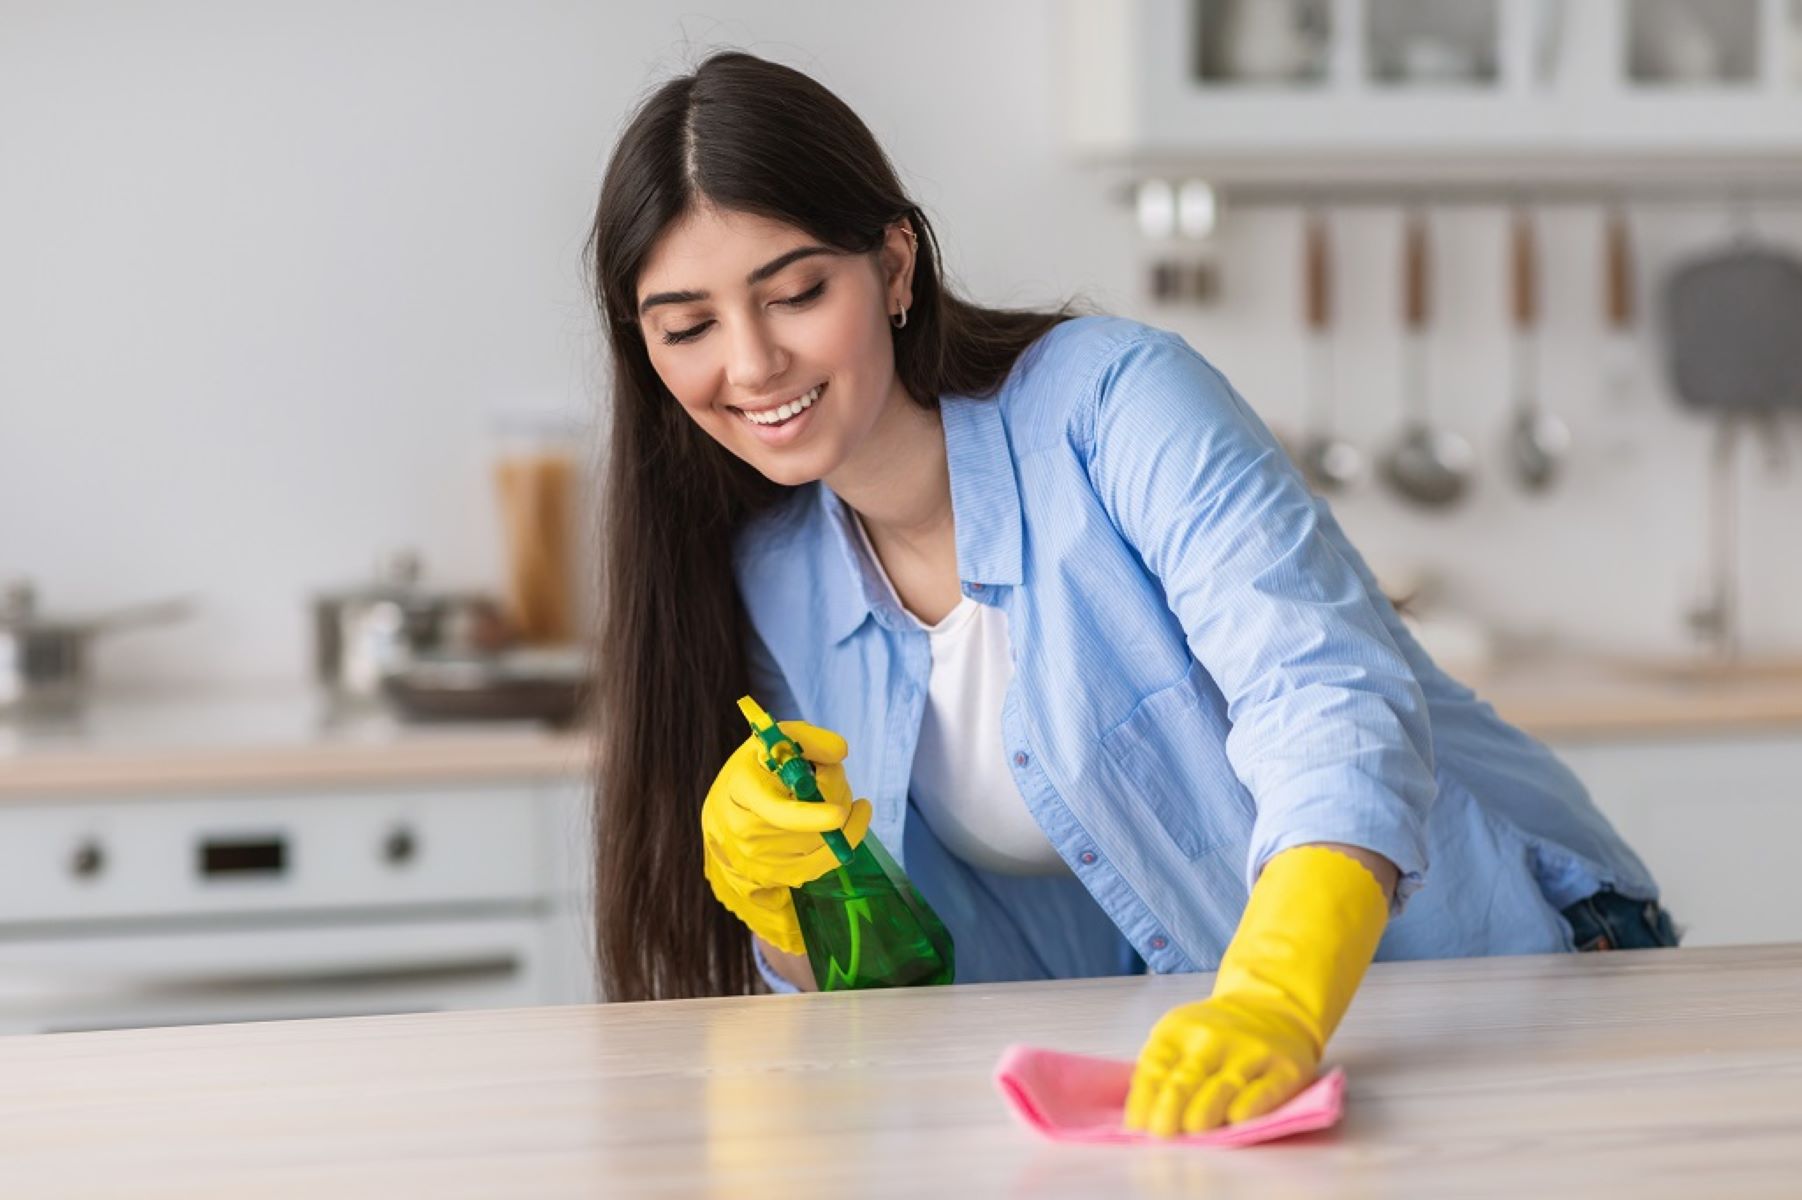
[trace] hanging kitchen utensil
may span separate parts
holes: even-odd
[[[1708,530],[1706,551],[1709,564],[1708,598],[1684,615],[1692,632],[1709,646],[1718,661],[1733,661],[1739,652],[1738,524],[1737,443],[1741,414],[1723,412],[1718,421],[1714,446],[1710,457]]]
[[[1402,433],[1383,461],[1383,477],[1402,497],[1425,508],[1444,508],[1462,499],[1470,487],[1474,457],[1470,444],[1456,434],[1433,427],[1428,411],[1426,341],[1430,301],[1428,284],[1429,258],[1426,215],[1416,212],[1409,218],[1404,236],[1404,393],[1405,415]]]
[[[15,580],[0,595],[0,717],[65,717],[78,712],[88,691],[88,645],[95,635],[179,621],[192,613],[193,601],[183,598],[141,605],[88,617],[50,617],[39,612],[35,587],[27,580]]]
[[[1617,205],[1606,214],[1603,235],[1603,292],[1605,334],[1602,361],[1602,394],[1607,428],[1602,444],[1608,457],[1628,460],[1639,451],[1634,411],[1639,359],[1636,338],[1636,310],[1630,226],[1625,208]]]
[[[1508,436],[1508,454],[1516,478],[1528,492],[1543,492],[1553,483],[1569,448],[1570,436],[1566,425],[1544,410],[1537,394],[1538,355],[1537,330],[1539,303],[1537,251],[1531,217],[1524,209],[1516,212],[1512,223],[1511,256],[1512,309],[1514,318],[1513,357],[1513,413]]]
[[[1751,232],[1749,212],[1739,235],[1726,247],[1680,264],[1664,283],[1663,310],[1671,382],[1682,404],[1715,417],[1719,424],[1712,477],[1710,533],[1711,595],[1709,604],[1689,615],[1692,628],[1711,641],[1719,657],[1731,659],[1738,652],[1736,470],[1735,440],[1742,424],[1762,425],[1772,468],[1781,466],[1777,414],[1802,408],[1802,262],[1785,250],[1764,243]]]
[[[1664,292],[1670,377],[1680,400],[1689,407],[1713,413],[1753,413],[1802,408],[1802,262],[1788,252],[1746,236],[1727,248],[1689,261],[1672,272]]]
[[[1332,320],[1331,270],[1329,234],[1324,215],[1310,212],[1305,225],[1304,267],[1305,317],[1308,329],[1309,371],[1309,400],[1308,429],[1300,455],[1302,469],[1311,486],[1323,494],[1338,494],[1359,481],[1366,471],[1365,457],[1358,447],[1336,434],[1333,417],[1333,379],[1330,332]]]

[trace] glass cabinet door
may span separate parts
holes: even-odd
[[[1656,170],[1700,163],[1779,170],[1802,154],[1802,0],[1066,0],[1065,51],[1072,146],[1094,162],[1205,164],[1212,178],[1417,178],[1488,171],[1523,179],[1569,172],[1607,175],[1621,163]]]

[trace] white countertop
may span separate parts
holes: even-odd
[[[1802,946],[1757,946],[1374,964],[1326,1056],[1349,1075],[1344,1121],[1334,1129],[1248,1149],[1051,1145],[1028,1131],[1007,1111],[989,1076],[1004,1047],[1016,1041],[1130,1059],[1154,1021],[1173,1004],[1207,994],[1208,975],[1176,975],[78,1033],[0,1038],[0,1153],[9,1195],[689,1197],[1255,1197],[1794,1196],[1802,1169]]]
[[[1555,741],[1724,735],[1756,731],[1802,733],[1802,663],[1792,659],[1752,659],[1729,665],[1713,665],[1704,660],[1604,658],[1573,653],[1505,663],[1484,671],[1453,672],[1496,708],[1502,717],[1537,737]]]
[[[72,794],[134,794],[196,789],[337,786],[367,783],[537,778],[581,779],[590,769],[591,744],[586,724],[558,731],[532,722],[417,724],[400,721],[380,709],[338,718],[322,694],[306,685],[101,695],[77,721],[27,725],[0,721],[0,801]],[[1754,662],[1729,672],[1658,669],[1655,664],[1608,664],[1567,656],[1461,675],[1508,720],[1541,738],[1566,741],[1716,735],[1758,730],[1802,733],[1802,664]]]
[[[241,687],[98,696],[77,719],[0,724],[0,800],[73,793],[166,791],[199,788],[334,785],[368,782],[582,777],[588,771],[590,743],[585,726],[559,731],[534,722],[407,723],[377,709],[351,714],[336,711],[323,694],[308,686]]]

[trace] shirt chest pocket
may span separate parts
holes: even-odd
[[[1103,757],[1127,810],[1147,813],[1185,856],[1194,860],[1233,840],[1248,837],[1253,815],[1250,799],[1239,784],[1225,755],[1226,722],[1208,703],[1204,690],[1213,686],[1197,663],[1184,678],[1145,697],[1123,721],[1102,737]]]

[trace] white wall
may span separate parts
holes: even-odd
[[[204,615],[182,628],[118,638],[100,655],[103,680],[300,678],[306,670],[305,598],[315,589],[358,578],[386,548],[417,545],[440,581],[493,585],[501,558],[486,472],[491,417],[521,407],[586,414],[598,399],[598,357],[578,256],[607,150],[632,102],[715,44],[735,44],[810,70],[864,115],[940,227],[954,273],[981,299],[1021,305],[1079,292],[1103,306],[1175,325],[1226,368],[1252,400],[1278,421],[1300,416],[1292,214],[1254,214],[1237,221],[1228,247],[1226,307],[1208,316],[1145,309],[1138,291],[1144,251],[1098,181],[1064,163],[1059,145],[1052,6],[1039,0],[922,0],[903,6],[784,0],[712,0],[680,18],[643,4],[169,0],[154,4],[0,0],[0,574],[30,573],[56,609],[91,609],[183,590],[201,594]],[[1492,614],[1616,641],[1679,645],[1676,616],[1700,570],[1701,432],[1648,394],[1641,456],[1630,465],[1584,463],[1571,489],[1540,505],[1490,486],[1458,517],[1422,519],[1372,495],[1345,502],[1346,521],[1386,567],[1420,556],[1445,560],[1461,593]],[[1440,248],[1446,311],[1435,376],[1443,415],[1491,441],[1503,410],[1500,213],[1448,218]],[[1343,221],[1345,421],[1354,434],[1381,435],[1394,424],[1393,214],[1361,213]],[[1571,212],[1549,224],[1547,399],[1582,416],[1594,327],[1593,215]],[[1785,601],[1802,583],[1802,556],[1783,553],[1799,484],[1751,487],[1748,630],[1761,645],[1802,643]],[[1708,213],[1652,218],[1648,254],[1660,259],[1720,224]]]

